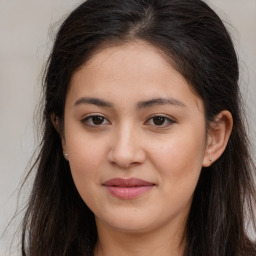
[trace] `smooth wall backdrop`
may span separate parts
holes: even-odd
[[[8,223],[14,215],[17,203],[18,187],[28,168],[28,163],[39,142],[34,122],[38,117],[34,111],[40,98],[42,69],[45,63],[51,47],[54,35],[51,31],[56,31],[61,22],[72,9],[83,1],[75,0],[0,0],[0,256],[9,255],[18,255],[15,239],[12,249],[9,250],[10,244],[15,232],[19,226],[20,215],[13,221],[2,237],[2,235]],[[206,0],[225,21],[232,35],[239,56],[241,75],[241,85],[247,107],[250,137],[255,147],[256,135],[256,21],[256,0]],[[21,200],[26,197],[26,193],[21,195]]]

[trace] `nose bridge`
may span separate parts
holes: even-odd
[[[113,163],[123,168],[127,168],[132,164],[138,163],[142,163],[143,162],[145,158],[145,154],[141,144],[141,140],[139,132],[137,127],[132,124],[132,122],[125,122],[116,127],[114,135],[113,144],[112,142],[109,160]]]

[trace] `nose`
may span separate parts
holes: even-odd
[[[111,143],[111,147],[108,153],[108,160],[111,164],[121,167],[119,168],[127,169],[131,167],[132,166],[141,164],[145,161],[146,157],[146,154],[142,144],[143,144],[139,134],[136,132],[136,128],[126,125],[121,128],[117,131],[116,131],[114,135]]]

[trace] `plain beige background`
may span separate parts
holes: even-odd
[[[34,110],[40,94],[41,71],[52,45],[51,28],[55,31],[63,18],[76,6],[83,1],[74,0],[0,0],[0,256],[9,255],[17,255],[15,245],[10,253],[9,246],[13,233],[18,227],[18,217],[12,224],[3,237],[1,236],[4,229],[14,213],[17,202],[17,188],[25,173],[26,167],[31,156],[38,143],[33,121]],[[247,106],[251,140],[255,146],[256,136],[256,0],[207,0],[210,4],[227,23],[233,26],[227,25],[232,34],[239,56],[241,68],[241,85]]]

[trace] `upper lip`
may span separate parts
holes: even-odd
[[[126,187],[146,186],[151,186],[155,185],[154,183],[146,181],[141,179],[135,178],[130,178],[126,179],[120,178],[115,178],[113,179],[107,180],[107,181],[103,183],[103,185],[108,186]]]

